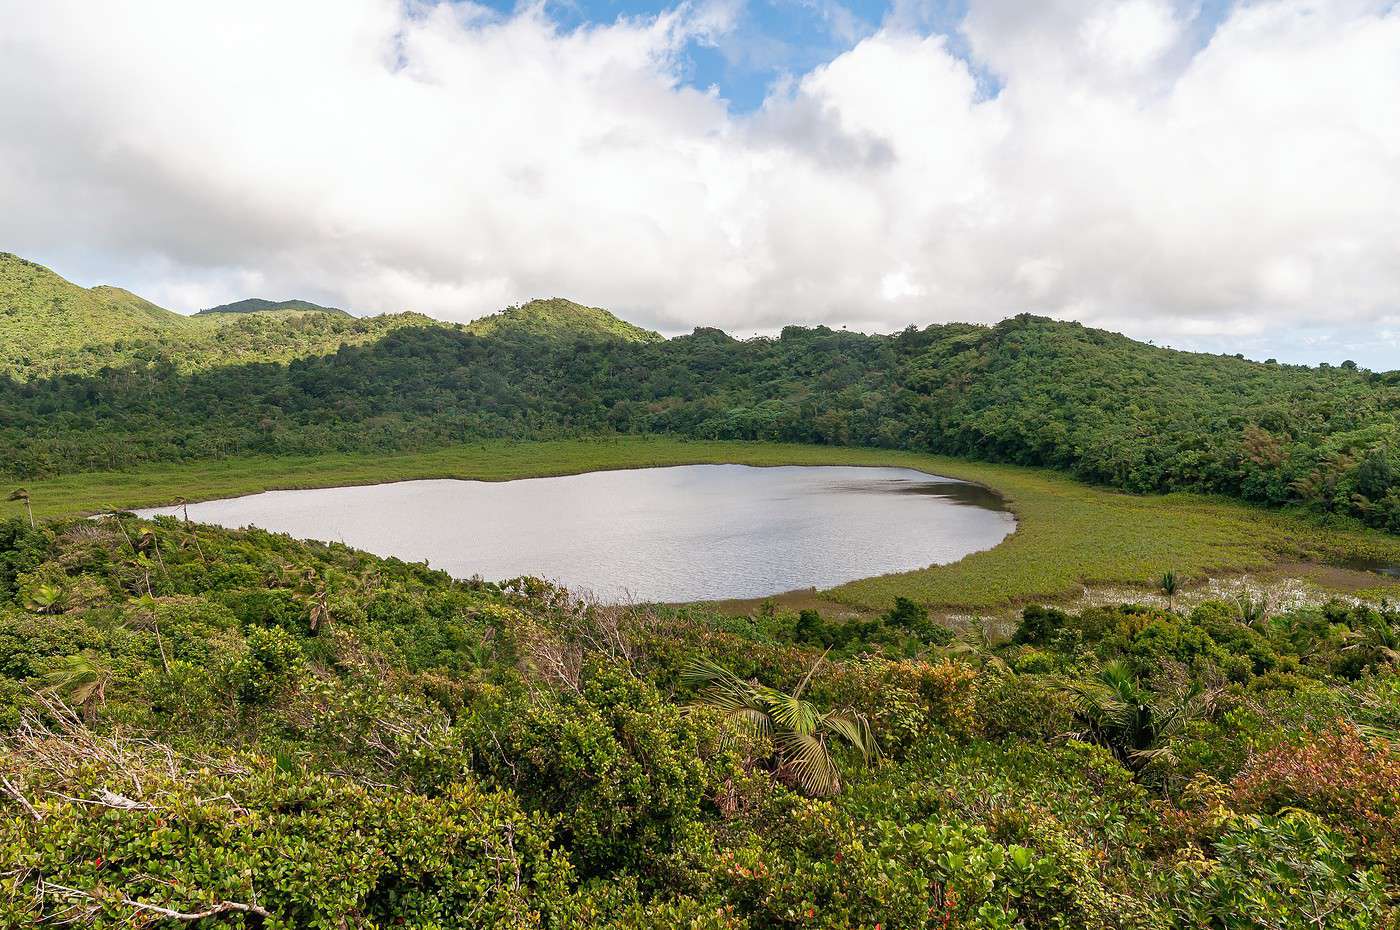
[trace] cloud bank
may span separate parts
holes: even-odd
[[[736,114],[717,91],[686,84],[686,49],[734,41],[735,4],[682,4],[653,17],[562,30],[541,5],[504,16],[474,5],[390,0],[248,0],[235,6],[146,0],[94,5],[76,0],[0,1],[0,248],[35,258],[84,283],[115,282],[185,311],[249,295],[321,299],[364,313],[408,308],[463,321],[534,296],[569,296],[672,333],[705,323],[745,334],[808,321],[879,331],[951,319],[992,321],[1024,310],[1083,321],[1161,343],[1299,360],[1351,357],[1380,369],[1400,366],[1400,7],[1380,0],[1259,0],[1236,5],[1205,29],[1197,3],[1168,0],[973,0],[955,36],[923,33],[916,9],[898,4],[879,30],[818,69],[777,82],[756,112]]]

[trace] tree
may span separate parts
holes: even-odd
[[[1159,580],[1159,588],[1168,600],[1168,611],[1174,611],[1174,596],[1178,589],[1178,582],[1173,570],[1165,571]]]
[[[1098,737],[1125,758],[1148,748],[1153,741],[1151,693],[1141,685],[1125,662],[1115,661],[1105,664],[1092,679],[1068,681],[1065,689],[1077,699],[1077,711]]]
[[[1116,660],[1105,664],[1092,679],[1066,681],[1062,687],[1076,700],[1078,715],[1088,723],[1093,735],[1116,752],[1121,759],[1135,767],[1141,767],[1155,760],[1172,758],[1172,739],[1181,734],[1192,721],[1214,717],[1222,689],[1204,686],[1197,680],[1179,680],[1176,687],[1156,692],[1141,683],[1126,662]]]
[[[7,500],[13,502],[19,501],[23,503],[26,509],[29,521],[32,529],[36,527],[32,509],[30,493],[24,488],[19,488],[10,493]]]
[[[825,654],[816,661],[792,695],[755,682],[746,682],[709,660],[697,659],[683,672],[683,679],[698,690],[696,704],[714,708],[755,735],[772,738],[777,778],[811,796],[831,796],[841,791],[840,775],[829,745],[835,737],[857,750],[867,764],[878,758],[879,749],[866,716],[855,712],[822,710],[801,697]]]
[[[45,676],[46,684],[61,695],[65,701],[81,710],[85,721],[90,725],[95,721],[97,707],[105,702],[105,690],[112,677],[112,673],[93,650],[85,650],[80,653],[66,656],[58,660],[56,667]]]
[[[794,628],[794,637],[797,641],[807,643],[822,643],[825,632],[825,625],[820,613],[813,609],[804,609],[799,612],[798,619]]]

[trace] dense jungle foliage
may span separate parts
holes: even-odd
[[[591,325],[582,335],[518,310],[484,336],[449,327],[404,325],[370,334],[374,322],[313,314],[285,323],[246,313],[217,331],[233,352],[258,355],[285,334],[301,356],[287,361],[192,367],[172,357],[35,380],[0,379],[0,471],[22,480],[147,463],[246,455],[425,449],[485,437],[543,438],[620,432],[901,448],[1061,469],[1085,480],[1137,492],[1183,490],[1221,493],[1271,505],[1301,504],[1400,532],[1400,372],[1375,373],[1344,366],[1310,369],[1160,349],[1074,324],[1023,316],[989,327],[950,323],[883,337],[790,326],[779,338],[738,341],[712,329],[664,341],[623,341]],[[312,351],[344,337],[345,346]]]
[[[882,616],[853,620],[766,607],[738,619],[696,607],[670,610],[591,606],[531,578],[492,586],[348,549],[266,534],[118,515],[52,524],[0,523],[0,926],[173,926],[208,914],[207,923],[270,927],[1064,928],[1365,928],[1394,926],[1400,871],[1400,612],[1339,604],[1274,613],[1257,601],[1209,602],[1182,613],[1160,604],[1098,607],[1075,613],[1029,607],[1011,637],[997,642],[982,625],[954,634],[907,601]]]

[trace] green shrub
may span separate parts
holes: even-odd
[[[1046,740],[1073,731],[1075,724],[1074,705],[1063,689],[1052,682],[1032,675],[999,676],[987,675],[979,679],[976,694],[975,715],[986,735],[991,738],[1011,737],[1035,740]]]
[[[420,926],[543,927],[542,910],[567,901],[571,870],[566,857],[552,846],[549,819],[522,812],[507,793],[484,791],[464,781],[433,799],[313,773],[289,773],[263,758],[245,758],[222,770],[171,767],[167,757],[135,744],[123,747],[121,758],[58,739],[12,753],[10,763],[24,765],[31,751],[66,760],[65,772],[30,764],[9,777],[33,798],[38,820],[15,804],[0,808],[0,902],[20,924],[76,918],[95,927],[130,927],[149,919],[141,904],[192,913],[230,902],[259,908],[265,920],[243,910],[222,914],[227,925],[338,929],[348,923],[375,926],[396,922]],[[49,792],[80,798],[108,797],[107,803],[74,803]]]
[[[1292,810],[1277,816],[1228,815],[1220,827],[1221,833],[1211,846],[1215,857],[1192,859],[1179,864],[1166,880],[1166,900],[1179,925],[1226,930],[1369,930],[1390,925],[1385,889],[1379,870],[1356,870],[1351,863],[1352,851],[1340,836],[1327,830],[1315,815]]]
[[[677,707],[663,700],[653,686],[614,668],[592,667],[585,673],[580,691],[520,693],[476,707],[460,726],[460,736],[471,751],[477,768],[499,785],[510,787],[527,807],[560,816],[560,838],[584,877],[624,867],[649,878],[687,867],[690,860],[708,852],[703,822],[725,770],[722,757],[711,767],[699,755],[705,735],[697,718],[683,715]]]

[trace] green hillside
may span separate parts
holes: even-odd
[[[356,318],[344,311],[299,301],[246,301],[187,317],[159,307],[123,289],[104,285],[85,290],[41,265],[0,252],[0,375],[23,382],[63,375],[92,375],[105,368],[168,365],[183,373],[227,365],[264,362],[285,363],[297,358],[333,353],[341,348],[374,342],[401,326],[456,328],[415,312]]]
[[[163,339],[175,341],[193,329],[187,318],[159,307],[121,288],[102,286],[86,289],[67,281],[49,269],[8,253],[0,253],[0,373],[23,378],[39,377],[65,370],[89,370],[116,359],[132,357],[121,349],[128,344]]]
[[[298,358],[334,353],[342,347],[369,344],[402,327],[425,327],[492,337],[571,342],[580,339],[644,343],[660,341],[662,336],[622,321],[605,310],[583,306],[563,299],[537,300],[478,320],[464,327],[411,312],[357,318],[342,310],[299,300],[274,301],[252,298],[207,309],[188,317],[159,307],[121,288],[106,286],[84,289],[42,266],[7,253],[0,253],[0,374],[23,382],[60,375],[91,375],[104,368],[169,363],[183,374],[233,364],[264,362],[286,363]]]
[[[275,301],[259,298],[249,298],[242,300],[201,310],[193,315],[197,317],[215,314],[239,314],[275,311],[297,311],[320,312],[344,316],[352,316],[342,309],[324,306],[298,299]]]
[[[1349,364],[1309,368],[1159,348],[1081,325],[1025,315],[990,326],[952,323],[878,336],[787,326],[778,338],[738,340],[711,328],[666,341],[602,311],[563,300],[535,301],[463,327],[408,314],[360,319],[294,311],[211,315],[192,321],[167,315],[121,292],[79,290],[48,273],[29,272],[14,307],[47,307],[43,294],[62,289],[120,321],[168,320],[173,332],[128,322],[144,339],[112,337],[104,354],[49,344],[43,365],[11,361],[24,390],[0,388],[0,471],[22,478],[52,477],[85,470],[222,456],[426,450],[477,438],[537,439],[620,433],[894,448],[1057,469],[1087,481],[1135,492],[1187,491],[1222,494],[1275,506],[1299,505],[1400,532],[1400,372],[1374,373]],[[35,341],[49,337],[33,312],[27,331]],[[122,326],[102,317],[92,327],[116,334]],[[48,380],[59,363],[72,377]]]
[[[603,309],[584,306],[561,298],[535,300],[474,321],[466,325],[465,330],[480,336],[501,336],[509,334],[548,339],[595,337],[614,339],[632,343],[647,343],[663,341],[662,335],[625,322]]]

